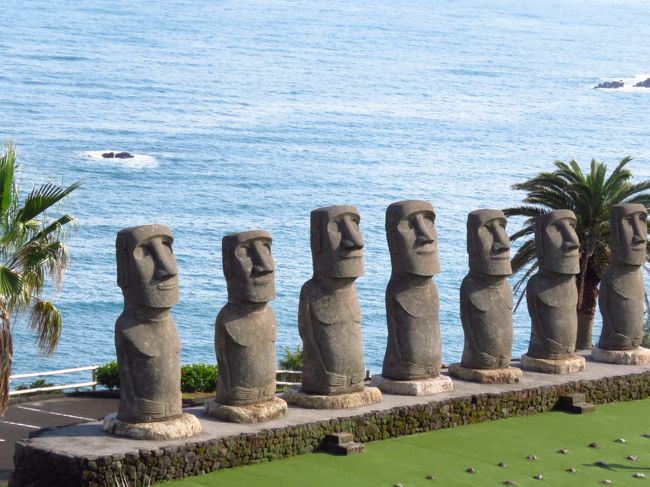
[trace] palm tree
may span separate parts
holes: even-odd
[[[11,322],[18,314],[29,312],[28,323],[35,332],[38,345],[42,353],[50,356],[57,346],[62,326],[61,314],[53,303],[40,297],[47,279],[52,279],[58,291],[68,260],[66,248],[63,243],[65,226],[73,220],[67,213],[52,220],[45,212],[81,185],[80,180],[65,188],[49,183],[33,189],[21,202],[19,196],[19,190],[15,180],[15,147],[8,142],[4,148],[4,153],[0,153],[0,415],[6,411],[9,397],[9,387],[8,383],[13,357]]]
[[[632,160],[629,156],[622,159],[612,173],[606,178],[607,166],[601,162],[592,159],[589,173],[584,174],[575,159],[569,162],[555,161],[555,172],[543,172],[529,180],[513,185],[513,189],[527,191],[522,206],[504,209],[505,216],[520,216],[527,217],[523,227],[511,236],[512,241],[533,235],[535,219],[544,214],[557,209],[568,209],[573,211],[577,218],[576,232],[580,240],[580,271],[576,279],[578,290],[578,331],[576,348],[580,350],[592,348],[592,331],[599,285],[602,275],[610,260],[611,254],[610,245],[609,208],[616,203],[640,203],[650,208],[650,180],[635,184],[631,182],[632,174],[625,166]],[[524,285],[537,268],[535,244],[534,238],[528,238],[519,248],[512,260],[513,273],[523,272],[513,290],[523,296]]]

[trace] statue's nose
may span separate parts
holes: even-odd
[[[416,244],[420,246],[433,243],[435,242],[435,235],[434,231],[421,215],[417,215],[413,222],[413,225],[416,236]]]
[[[359,250],[364,247],[364,243],[361,235],[355,223],[350,219],[346,218],[341,222],[343,223],[341,231],[342,234],[341,245],[344,249],[351,251],[352,250]]]

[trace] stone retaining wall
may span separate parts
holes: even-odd
[[[152,476],[155,481],[176,479],[236,466],[258,463],[311,452],[318,448],[325,435],[332,432],[347,431],[355,434],[355,441],[366,442],[491,420],[537,413],[552,410],[559,396],[577,392],[585,393],[587,401],[597,404],[646,398],[650,396],[650,372],[616,376],[529,388],[516,391],[478,394],[422,404],[400,407],[342,418],[266,430],[251,434],[244,434],[206,441],[188,442],[182,446],[97,457],[89,456],[70,456],[30,446],[29,439],[16,443],[15,470],[9,486],[38,486],[112,486],[114,477],[123,474],[128,480],[142,482]]]

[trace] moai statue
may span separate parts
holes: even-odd
[[[206,403],[205,413],[228,421],[244,423],[267,421],[286,414],[287,410],[286,402],[275,396],[276,384],[276,320],[272,308],[267,304],[275,298],[274,261],[271,252],[271,235],[262,229],[226,235],[222,240],[223,271],[227,282],[228,301],[218,314],[215,325],[215,346],[219,370],[216,399]]]
[[[575,230],[576,218],[571,210],[556,210],[539,217],[536,222],[535,233],[536,250],[539,267],[538,272],[529,279],[527,286],[527,302],[529,314],[531,318],[531,335],[528,352],[522,356],[522,368],[533,371],[557,374],[566,374],[584,370],[585,366],[584,358],[574,353],[577,334],[577,288],[574,276],[579,273],[579,241]]]
[[[303,285],[300,295],[298,320],[299,330],[303,343],[302,391],[290,389],[283,396],[289,403],[310,408],[345,408],[375,403],[381,401],[381,394],[377,388],[364,388],[365,370],[363,356],[363,342],[361,330],[361,313],[354,283],[357,278],[363,275],[363,241],[359,228],[360,215],[353,206],[333,206],[314,210],[311,214],[311,244],[314,274],[312,278]]]
[[[387,208],[385,227],[392,267],[392,274],[386,289],[385,297],[388,331],[388,340],[381,375],[373,376],[372,383],[387,393],[407,395],[427,395],[453,390],[453,385],[448,376],[440,376],[441,354],[439,319],[439,298],[432,276],[440,272],[437,248],[437,236],[435,226],[435,213],[431,204],[425,201],[409,200],[393,203]]]
[[[452,375],[463,379],[484,383],[509,383],[518,382],[522,374],[520,369],[508,367],[511,359],[513,336],[512,313],[513,300],[511,288],[506,278],[512,274],[510,259],[510,241],[506,231],[506,218],[502,211],[491,209],[482,209],[469,212],[467,223],[467,249],[469,256],[469,272],[462,282],[460,290],[460,304],[461,320],[465,337],[463,354],[460,364],[452,364],[449,371]]]
[[[190,436],[201,432],[200,422],[194,416],[182,413],[180,385],[180,341],[170,309],[178,302],[178,280],[176,263],[172,248],[173,237],[169,229],[162,225],[146,225],[122,229],[116,237],[117,281],[122,290],[124,298],[124,310],[117,320],[115,330],[115,340],[120,380],[120,401],[117,415],[109,415],[104,422],[104,429],[112,434],[139,439],[166,439]]]
[[[613,205],[610,210],[610,220],[612,255],[612,262],[603,275],[599,293],[599,306],[603,320],[602,330],[598,346],[593,348],[592,355],[595,360],[610,363],[635,365],[648,363],[650,359],[650,350],[639,347],[643,335],[644,297],[645,291],[641,267],[645,263],[647,239],[647,210],[643,204],[628,203]]]

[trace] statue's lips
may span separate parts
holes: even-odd
[[[177,288],[177,283],[174,279],[174,281],[161,283],[156,286],[156,289],[163,291],[169,290],[173,290]]]
[[[353,250],[355,251],[346,252],[342,253],[341,257],[344,259],[353,259],[362,258],[363,256],[363,251],[361,250]]]
[[[259,276],[255,276],[251,279],[254,284],[265,284],[269,283],[273,281],[273,272],[269,272],[269,273]]]
[[[636,251],[645,251],[646,249],[646,242],[642,243],[644,244],[641,244],[634,246],[631,247],[631,250]]]
[[[491,256],[491,260],[510,260],[510,256],[508,252],[507,254],[500,254],[496,255],[492,254]]]

